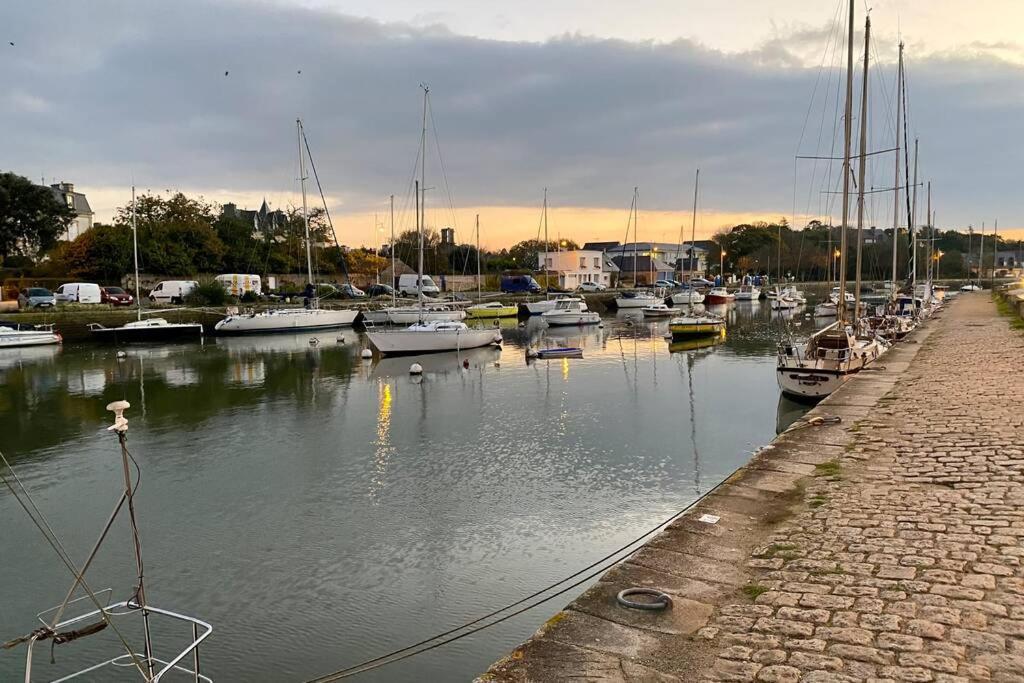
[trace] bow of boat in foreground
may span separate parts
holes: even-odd
[[[465,323],[454,321],[431,321],[420,324],[415,324],[403,329],[379,331],[368,329],[367,336],[371,344],[383,355],[388,355],[458,351],[464,349],[477,348],[503,342],[501,332],[496,328],[470,328]]]
[[[866,367],[880,356],[889,347],[886,343],[875,336],[857,336],[850,327],[839,328],[837,322],[810,336],[802,349],[793,342],[781,342],[778,349],[777,380],[782,393],[793,398],[816,401],[825,398],[841,386],[851,377]]]

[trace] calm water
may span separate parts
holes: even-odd
[[[681,508],[729,474],[803,409],[780,399],[774,376],[775,348],[782,324],[765,303],[732,305],[728,337],[720,345],[699,349],[676,348],[663,339],[668,323],[608,316],[603,328],[546,330],[536,321],[505,329],[505,348],[425,357],[423,379],[409,377],[410,358],[363,361],[358,356],[364,341],[354,332],[318,334],[321,344],[311,348],[308,336],[208,339],[204,344],[133,348],[120,360],[112,349],[90,346],[4,351],[0,357],[0,443],[73,556],[82,559],[119,494],[120,462],[105,403],[123,398],[131,402],[129,445],[143,471],[138,506],[150,602],[209,620],[216,630],[203,649],[204,672],[222,680],[295,680],[322,674],[424,638],[507,604],[594,561]],[[0,490],[0,641],[31,630],[36,612],[61,602],[69,577],[9,493]],[[571,598],[564,595],[539,609],[444,648],[361,676],[370,681],[467,680],[527,636]],[[129,598],[135,582],[127,527],[120,523],[89,575],[92,588],[112,587],[117,600]],[[57,665],[49,666],[49,646],[36,649],[39,677],[64,670],[112,639],[103,634],[56,649]],[[524,349],[530,344],[585,347],[585,359],[526,362]],[[21,670],[24,647],[0,653],[0,679],[8,680]],[[797,315],[792,321],[808,332],[814,323]]]

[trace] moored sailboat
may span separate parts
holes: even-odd
[[[702,309],[699,313],[694,308],[695,302],[691,299],[686,313],[671,319],[669,323],[669,330],[673,340],[704,337],[723,334],[726,326],[725,319],[708,313]],[[691,232],[691,253],[693,252],[695,241],[695,231],[697,204],[699,184],[699,167],[695,174],[695,180]],[[690,292],[694,291],[691,284]]]

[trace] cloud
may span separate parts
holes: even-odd
[[[449,182],[456,207],[534,207],[546,185],[557,204],[625,212],[634,185],[639,185],[644,209],[688,213],[694,167],[702,167],[702,204],[710,212],[744,215],[769,208],[769,218],[793,212],[794,153],[819,71],[803,65],[829,33],[805,27],[788,39],[782,35],[747,53],[725,54],[688,40],[642,43],[567,35],[541,43],[503,42],[454,35],[426,12],[413,24],[386,24],[325,11],[257,3],[153,2],[125,3],[99,0],[91,3],[14,3],[0,10],[0,23],[16,28],[17,53],[0,62],[0,83],[20,98],[21,106],[0,105],[0,165],[36,178],[41,171],[89,187],[143,186],[201,188],[207,197],[251,197],[267,189],[278,204],[296,201],[295,117],[303,117],[321,178],[339,219],[383,208],[390,193],[406,203],[420,126],[420,82],[429,82],[445,172],[435,152],[428,156],[429,201],[436,207],[445,203],[444,176]],[[922,169],[934,181],[939,215],[950,221],[980,222],[982,212],[999,213],[1006,225],[1023,225],[1014,179],[1022,162],[1020,146],[1010,145],[1024,110],[1024,69],[990,55],[910,60],[912,126],[922,138]],[[516,223],[500,229],[531,237],[536,225]],[[812,116],[810,139],[821,122]],[[30,101],[48,104],[31,111]]]

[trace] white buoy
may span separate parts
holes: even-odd
[[[125,351],[117,351],[115,356],[119,359],[125,359],[127,355]]]
[[[521,322],[517,324],[519,328],[524,328],[526,327],[526,323],[525,322]]]
[[[361,358],[365,359],[369,359],[372,358],[372,352],[369,348],[364,348],[361,352]]]
[[[599,327],[597,328],[602,328],[604,327],[604,323],[603,322],[599,322],[597,326]]]
[[[336,340],[338,344],[342,344],[346,343],[344,336],[339,336]]]
[[[413,363],[410,367],[409,371],[411,375],[421,375],[423,371],[422,366],[418,363]]]
[[[500,363],[499,361],[495,361],[494,363],[494,367],[499,368],[500,368]]]
[[[318,345],[319,343],[319,339],[315,337],[309,339],[309,345],[314,347]]]

